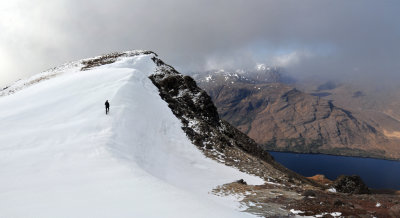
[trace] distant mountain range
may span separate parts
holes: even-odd
[[[275,67],[268,67],[263,64],[259,64],[251,71],[247,70],[239,69],[233,71],[229,70],[219,69],[221,70],[208,71],[200,73],[189,73],[196,81],[204,84],[207,83],[225,84],[237,82],[242,82],[250,84],[258,84],[279,82],[280,83],[291,84],[295,83],[295,79],[282,73],[283,68]]]
[[[199,85],[209,93],[218,109],[221,117],[229,122],[252,138],[266,149],[277,151],[286,151],[304,153],[320,153],[351,156],[371,157],[389,159],[400,159],[399,139],[400,135],[400,122],[387,112],[384,101],[378,106],[373,101],[380,98],[368,94],[349,85],[345,86],[331,81],[316,83],[297,82],[284,74],[284,70],[280,68],[261,66],[249,71],[236,71],[232,72],[223,70],[198,73],[193,75]]]

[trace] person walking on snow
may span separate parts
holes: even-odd
[[[106,110],[106,114],[108,114],[110,105],[108,101],[109,100],[106,100],[105,105]]]

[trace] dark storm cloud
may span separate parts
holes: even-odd
[[[147,49],[155,51],[160,54],[162,58],[182,71],[189,71],[225,67],[247,67],[263,62],[286,67],[292,74],[300,77],[318,75],[333,79],[347,77],[355,80],[361,78],[393,78],[399,73],[400,41],[400,16],[398,12],[400,5],[399,1],[337,0],[333,1],[315,0],[292,1],[278,0],[274,1],[262,0],[206,0],[198,1],[176,0],[144,0],[84,1],[70,0],[49,2],[20,0],[15,3],[1,3],[0,26],[3,31],[0,37],[0,71],[2,80],[8,80],[34,73],[64,62],[109,52],[134,49]]]

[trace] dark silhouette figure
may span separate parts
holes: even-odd
[[[105,105],[106,110],[106,114],[110,113],[109,112],[110,105],[108,101],[109,100],[106,100]]]

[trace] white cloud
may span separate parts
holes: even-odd
[[[201,1],[173,0],[154,1],[144,0],[87,0],[83,1],[73,0],[19,0],[7,1],[0,1],[0,47],[3,59],[0,68],[0,86],[6,82],[38,72],[65,62],[114,51],[137,49],[145,49],[154,50],[167,62],[180,70],[201,70],[229,65],[234,68],[254,67],[256,63],[271,62],[275,65],[295,67],[296,72],[314,72],[332,75],[336,72],[349,73],[356,66],[361,66],[374,74],[379,72],[389,78],[398,72],[400,51],[398,20],[400,15],[397,11],[400,1],[375,1],[371,0],[333,1],[308,0],[294,7],[290,1],[205,0]],[[321,45],[328,45],[335,48],[334,54],[325,56],[319,52]],[[282,48],[291,48],[296,50],[282,55],[274,55]]]
[[[1,57],[0,74],[0,86],[9,82],[34,73],[38,73],[46,68],[51,66],[57,62],[57,54],[53,52],[68,45],[68,35],[58,21],[65,18],[66,14],[64,13],[62,1],[43,1],[45,0],[33,1],[17,0],[15,1],[0,1],[0,27],[1,31],[0,38]]]
[[[293,51],[291,52],[286,54],[273,56],[271,59],[273,61],[271,61],[273,66],[285,67],[289,67],[298,64],[300,64],[302,60],[309,59],[313,57],[314,56],[311,52],[307,51]]]

